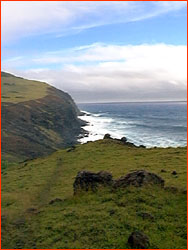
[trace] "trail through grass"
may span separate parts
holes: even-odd
[[[14,166],[9,166],[2,172],[2,248],[41,248],[45,249],[66,248],[129,248],[127,240],[132,231],[140,230],[147,234],[150,240],[151,248],[186,249],[186,195],[184,191],[186,187],[186,148],[169,148],[165,149],[159,148],[148,149],[136,148],[129,148],[109,140],[101,140],[95,142],[77,146],[71,153],[66,150],[60,150],[47,157],[30,161]],[[103,170],[111,172],[115,179],[137,169],[143,169],[157,174],[165,180],[165,186],[177,187],[178,191],[165,190],[154,186],[150,187],[136,188],[132,187],[114,192],[109,189],[101,189],[96,193],[84,193],[73,197],[73,181],[79,170],[88,170],[96,172]],[[141,216],[143,212],[150,214],[152,219],[145,219]],[[48,203],[56,197],[62,200],[51,205]],[[178,175],[172,175],[172,171],[176,171]]]

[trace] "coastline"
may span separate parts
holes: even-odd
[[[126,137],[128,142],[132,144],[136,147],[142,146],[146,148],[183,148],[187,147],[187,144],[181,145],[169,145],[171,144],[165,145],[149,145],[132,140],[126,134],[118,133],[120,131],[113,132],[110,130],[103,128],[101,129],[99,126],[98,121],[101,119],[100,114],[93,113],[83,110],[81,110],[79,115],[78,118],[83,121],[84,125],[82,127],[82,132],[78,137],[78,143],[83,144],[88,142],[95,141],[103,139],[106,134],[110,134],[111,138],[112,139],[116,140],[120,140],[122,137]],[[110,117],[106,118],[103,117],[103,125],[106,121],[107,123],[112,122],[112,121]]]

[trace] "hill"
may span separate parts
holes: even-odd
[[[138,229],[148,236],[151,249],[185,249],[187,245],[186,206],[186,148],[157,148],[147,149],[126,146],[115,140],[106,139],[77,146],[73,148],[61,150],[53,153],[47,157],[43,157],[15,165],[10,164],[2,171],[2,249],[8,249],[20,248],[25,249],[69,249],[126,249],[131,247],[127,242],[130,234]],[[114,179],[138,169],[143,169],[156,174],[165,180],[165,188],[152,185],[137,187],[132,186],[114,191],[107,187],[101,188],[95,192],[84,192],[73,196],[73,183],[78,171],[85,170],[96,172],[103,170],[111,172]]]
[[[34,158],[51,153],[58,149],[74,144],[78,136],[81,132],[81,122],[77,117],[79,111],[70,95],[47,84],[42,82],[23,79],[24,78],[17,77],[8,73],[2,72],[1,75],[2,101],[2,159],[15,162]]]
[[[3,72],[1,72],[1,80],[2,94],[1,99],[2,97],[2,102],[15,103],[19,103],[21,102],[33,100],[45,97],[48,93],[47,94],[48,88],[51,87],[47,84],[43,82],[33,81],[34,80],[29,80],[19,77],[17,77],[9,73]]]

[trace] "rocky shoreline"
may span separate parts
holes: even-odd
[[[125,137],[120,138],[122,139],[112,138],[110,134],[105,134],[103,139],[113,140],[114,141],[122,143],[122,144],[130,147],[143,148],[147,148],[143,145],[136,146],[134,143],[129,142],[127,138]]]
[[[112,137],[108,132],[106,135],[105,133],[103,139],[108,139],[113,140],[117,142],[119,142],[125,145],[132,147],[143,148],[147,148],[143,145],[136,146],[134,143],[129,142],[127,137],[125,137],[125,136],[120,139],[116,138],[112,138]],[[81,132],[79,136],[77,137],[78,143],[82,143],[79,140],[86,137],[89,137],[90,132],[84,129],[85,126],[89,125],[89,122],[83,120],[79,118],[79,119],[81,126]],[[79,116],[79,117],[82,116],[91,116],[90,114],[82,111],[80,111]],[[85,143],[89,142],[91,141],[88,141]]]
[[[85,142],[81,142],[81,139],[86,138],[90,139],[89,138],[90,134],[90,131],[87,130],[83,127],[89,126],[89,125],[93,126],[95,125],[91,125],[90,122],[83,120],[82,121],[82,116],[93,116],[89,113],[84,111],[80,111],[78,117],[80,117],[79,119],[81,122],[81,132],[79,136],[77,138],[77,143],[80,144],[88,143],[96,140],[89,140]],[[138,145],[129,141],[129,138],[128,138],[124,136],[120,139],[112,137],[110,133],[107,133],[103,135],[103,138],[99,138],[102,139],[109,139],[120,143],[131,147],[142,148],[147,148],[146,146],[142,144]],[[172,146],[167,147],[169,148],[183,148],[188,146],[176,146],[178,147]],[[150,147],[152,148],[166,148],[166,147],[156,146]],[[98,140],[100,140],[99,139],[95,139]]]
[[[147,148],[143,145],[136,146],[134,143],[128,141],[128,137],[127,139],[125,136],[120,139],[116,138],[112,138],[112,137],[108,132],[106,135],[105,133],[103,139],[107,139],[114,140],[128,146],[140,148]],[[88,138],[90,134],[91,133],[87,130],[83,128],[91,123],[88,123],[90,122],[85,121],[80,118],[79,119],[81,123],[81,131],[80,135],[76,138],[78,139],[78,143],[81,143],[80,140],[86,137]],[[87,116],[91,116],[91,114],[83,111],[80,111],[78,117]],[[86,143],[89,142],[91,141],[87,141]]]

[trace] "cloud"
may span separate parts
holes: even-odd
[[[31,59],[35,64],[35,68],[28,70],[17,70],[16,65],[20,64],[16,61],[14,68],[12,60],[12,68],[8,68],[9,62],[5,68],[10,71],[32,79],[47,81],[60,89],[67,91],[79,102],[86,101],[119,101],[146,100],[186,100],[187,70],[187,46],[160,44],[150,45],[146,44],[140,45],[122,45],[92,44],[87,46],[74,48],[69,50],[49,52]],[[51,70],[54,64],[60,65],[56,70]]]
[[[187,1],[165,1],[167,2],[159,1],[144,2],[134,1],[105,1],[103,2],[91,1],[70,2],[62,1],[2,1],[2,42],[4,43],[9,42],[29,36],[54,33],[57,36],[61,36],[82,31],[82,30],[98,26],[116,23],[137,21],[157,16],[166,13],[181,10],[187,6]]]

